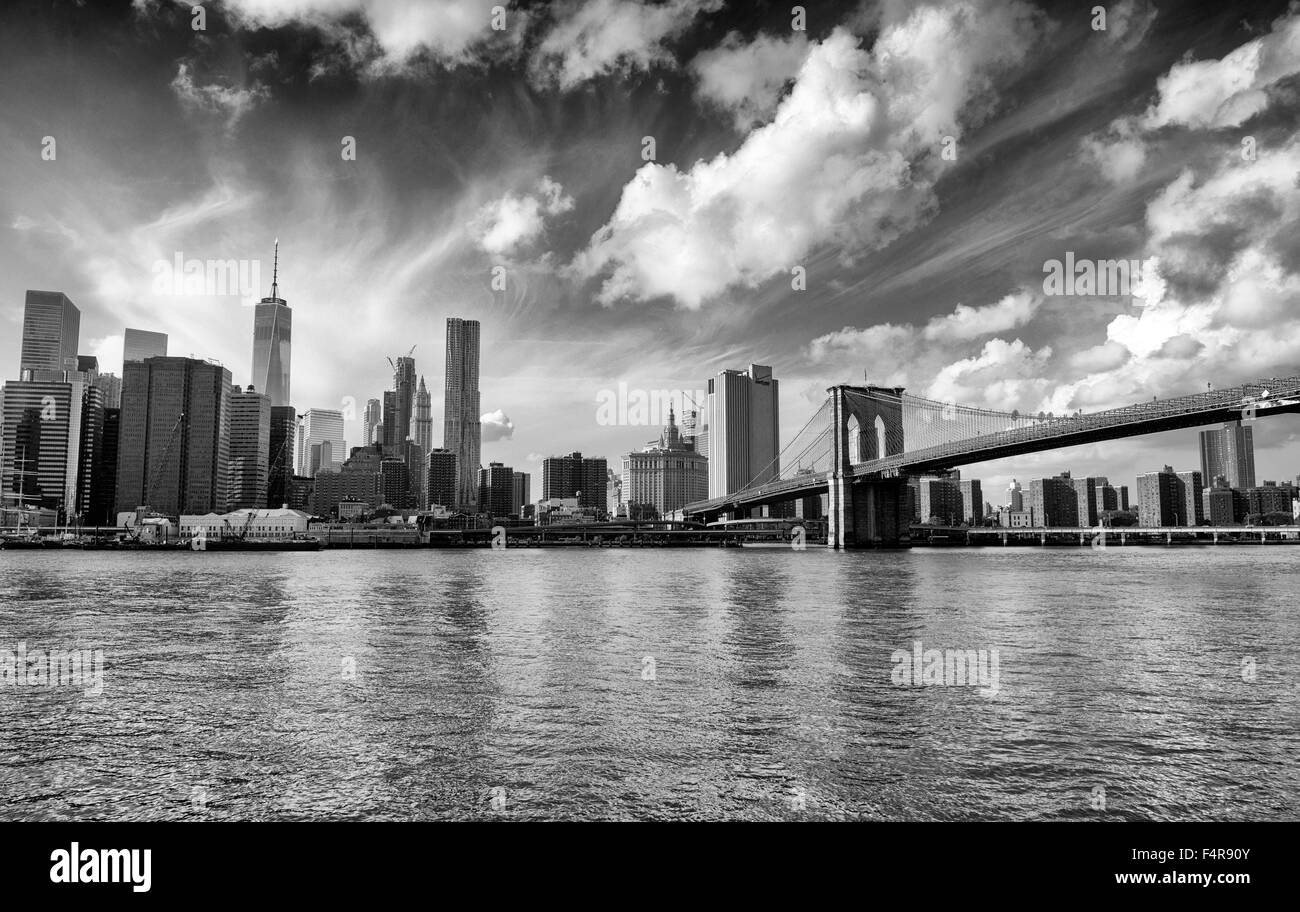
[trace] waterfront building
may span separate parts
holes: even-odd
[[[292,406],[271,406],[268,439],[268,478],[266,507],[270,508],[283,507],[288,503],[289,481],[293,474],[295,462],[294,444],[298,425],[296,411]]]
[[[1139,520],[1139,525],[1143,527],[1166,527],[1180,525],[1178,519],[1182,511],[1179,478],[1170,466],[1165,466],[1162,471],[1154,473],[1146,473],[1137,477],[1136,484]]]
[[[482,468],[478,471],[478,498],[479,510],[495,517],[507,516],[518,513],[517,507],[512,504],[514,497],[514,470],[498,462],[491,462],[488,467]]]
[[[676,426],[673,408],[670,402],[668,420],[658,441],[623,457],[621,483],[618,487],[620,501],[644,511],[647,507],[656,515],[662,517],[691,503],[708,499],[708,460],[686,444]]]
[[[913,487],[915,507],[912,520],[922,523],[935,523],[945,525],[957,525],[962,521],[963,511],[963,501],[960,481],[951,477],[939,476],[917,476],[909,480],[909,485]]]
[[[1108,479],[1104,478],[1088,477],[1084,478],[1070,478],[1076,497],[1076,522],[1080,527],[1090,528],[1098,526],[1100,522],[1099,515],[1103,508],[1098,500],[1098,487],[1108,485]]]
[[[1211,526],[1230,526],[1244,523],[1250,511],[1249,499],[1245,493],[1231,487],[1225,477],[1221,475],[1214,479],[1210,487],[1203,489],[1203,512]]]
[[[179,515],[178,526],[179,535],[182,539],[200,536],[211,539],[222,538],[238,538],[256,541],[301,537],[307,533],[311,515],[305,512],[289,508],[266,509],[249,509],[234,510],[226,513],[186,514]]]
[[[1273,513],[1292,514],[1292,489],[1290,485],[1279,486],[1273,481],[1264,481],[1262,485],[1251,488],[1246,492],[1249,514],[1258,515]]]
[[[511,512],[523,517],[530,502],[530,474],[521,472],[515,471],[512,478],[512,507]]]
[[[1203,495],[1204,487],[1202,474],[1198,471],[1176,472],[1178,482],[1176,491],[1177,503],[1176,525],[1197,526],[1202,525],[1205,516]]]
[[[380,491],[384,503],[396,509],[409,509],[415,506],[411,490],[411,484],[408,467],[404,459],[392,457],[384,457],[380,464]]]
[[[724,370],[707,381],[706,412],[707,454],[708,498],[720,497],[779,477],[779,384],[768,365],[751,364],[748,371]]]
[[[55,510],[76,511],[82,454],[82,409],[85,384],[76,372],[37,371],[41,375],[67,376],[74,379],[31,379],[6,382],[0,433],[3,443],[3,458],[0,464],[0,490],[17,497],[24,503]]]
[[[321,473],[312,479],[314,486],[311,512],[319,516],[328,516],[335,513],[340,501],[363,501],[373,509],[384,502],[383,489],[381,481],[382,466],[385,460],[381,445],[376,444],[366,447],[354,447],[348,458],[337,472]],[[394,478],[390,469],[390,481]]]
[[[577,497],[581,508],[599,512],[605,511],[607,507],[607,489],[608,469],[605,458],[584,458],[579,451],[566,456],[548,457],[543,462],[542,500],[560,500]]]
[[[246,391],[237,385],[232,388],[230,404],[230,425],[228,510],[265,508],[267,504],[269,477],[271,414],[270,397],[258,392],[251,384]]]
[[[1052,528],[1079,527],[1078,498],[1070,472],[1066,471],[1055,477],[1032,480],[1030,486],[1030,510],[1034,526]]]
[[[221,365],[189,358],[155,357],[139,362],[128,362],[124,367],[116,494],[119,513],[145,505],[162,515],[216,512],[226,509],[229,482],[231,373]]]
[[[84,522],[93,525],[111,525],[115,517],[117,472],[120,431],[121,408],[105,408],[103,412],[102,442],[92,470],[89,511],[85,515]]]
[[[961,510],[962,522],[968,525],[976,526],[981,524],[985,515],[985,503],[983,499],[981,482],[977,479],[966,479],[959,482],[960,497],[962,505]]]
[[[457,453],[444,448],[435,448],[429,452],[426,458],[426,502],[422,505],[428,508],[439,507],[454,511],[457,498]]]
[[[444,386],[444,423],[443,448],[455,453],[457,462],[456,509],[470,513],[477,512],[477,472],[480,464],[481,438],[479,380],[480,326],[478,321],[449,317],[446,324],[446,360]]]

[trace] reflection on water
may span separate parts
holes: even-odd
[[[106,690],[96,699],[74,687],[0,685],[0,789],[5,819],[472,819],[476,818],[757,819],[1295,819],[1300,798],[1297,608],[1291,591],[1298,551],[1286,548],[922,551],[854,555],[761,548],[738,550],[587,550],[173,555],[0,552],[0,650],[103,648]],[[985,697],[974,686],[896,686],[891,655],[920,641],[926,650],[998,650],[1000,691]]]

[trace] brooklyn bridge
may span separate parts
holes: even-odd
[[[828,548],[893,547],[906,541],[911,522],[905,488],[909,476],[934,473],[966,465],[1041,451],[1233,421],[1250,421],[1279,414],[1300,412],[1300,377],[1290,377],[1141,403],[1103,411],[1065,415],[1026,415],[942,402],[910,395],[899,387],[838,385],[829,389],[826,401],[772,463],[754,476],[762,480],[725,496],[687,505],[682,512],[687,519],[707,521],[746,514],[748,509],[828,493]]]

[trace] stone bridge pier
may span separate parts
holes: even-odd
[[[833,461],[828,480],[828,547],[839,549],[883,547],[907,547],[910,541],[911,514],[905,477],[855,479],[852,474],[853,464],[902,453],[904,446],[902,411],[902,388],[841,386],[828,389],[832,401]]]

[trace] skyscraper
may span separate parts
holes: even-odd
[[[1147,473],[1137,476],[1136,483],[1139,517],[1139,525],[1143,527],[1164,527],[1180,525],[1178,518],[1183,508],[1178,477],[1170,466],[1165,466],[1161,472]]]
[[[426,458],[426,501],[421,507],[441,506],[449,509],[454,509],[456,500],[456,475],[457,455],[448,449],[431,449]]]
[[[1098,501],[1097,489],[1099,484],[1104,485],[1108,483],[1106,478],[1087,477],[1071,479],[1077,498],[1076,519],[1079,526],[1089,528],[1099,525],[1099,513],[1102,508]]]
[[[166,357],[168,348],[168,336],[163,333],[126,328],[124,337],[123,358],[123,364],[132,361],[142,361],[150,357]]]
[[[344,420],[342,411],[316,408],[306,410],[299,428],[298,466],[297,475],[311,477],[317,473],[312,468],[312,448],[327,442],[331,445],[328,449],[329,459],[321,462],[317,468],[322,471],[331,471],[337,469],[347,457],[346,444],[344,438]]]
[[[420,375],[419,385],[415,395],[413,425],[412,435],[416,444],[426,453],[431,449],[433,444],[431,410],[431,397],[425,384],[424,376]]]
[[[517,513],[522,517],[530,500],[530,474],[526,473],[515,471],[512,478],[512,513]]]
[[[719,497],[779,477],[779,386],[769,366],[751,364],[748,371],[724,370],[707,382],[706,422],[708,437],[708,496]]]
[[[1023,505],[1023,494],[1022,487],[1018,481],[1013,479],[1008,488],[1008,502],[1010,510],[1014,512],[1022,512],[1024,508]]]
[[[91,492],[91,506],[84,522],[96,525],[111,525],[115,523],[114,509],[116,498],[116,489],[118,454],[118,444],[120,428],[120,408],[104,408],[102,443],[99,460],[92,471]]]
[[[61,371],[77,369],[80,314],[78,309],[63,293],[27,290],[25,302],[20,361],[20,371],[37,370]]]
[[[296,410],[290,406],[271,406],[268,458],[268,493],[266,506],[273,509],[282,507],[289,502],[290,480],[294,472],[294,444],[297,427]]]
[[[514,470],[498,462],[491,462],[488,467],[482,468],[478,471],[479,509],[496,517],[508,516],[518,509],[512,505],[514,493]]]
[[[271,295],[256,305],[252,362],[253,366],[253,386],[270,397],[271,406],[290,406],[290,385],[292,313],[286,301],[278,296],[278,239],[276,243]]]
[[[1244,490],[1255,486],[1255,469],[1253,445],[1253,429],[1238,421],[1225,424],[1220,428],[1200,432],[1201,475],[1207,485],[1219,476],[1225,477],[1231,487]]]
[[[386,453],[396,453],[402,441],[399,437],[400,431],[400,422],[398,400],[396,391],[389,390],[383,393],[383,420],[381,424],[382,434],[381,442]]]
[[[246,391],[235,385],[232,391],[230,428],[228,510],[249,509],[261,509],[267,507],[271,417],[270,399],[250,385]]]
[[[394,389],[396,396],[396,412],[398,425],[395,431],[394,444],[400,447],[408,437],[412,437],[412,420],[415,402],[416,388],[415,362],[413,357],[404,356],[397,359],[394,372]]]
[[[120,409],[121,395],[121,378],[111,373],[99,373],[92,383],[104,393],[104,408]]]
[[[971,525],[979,525],[983,520],[985,513],[985,502],[983,498],[981,481],[977,479],[964,479],[959,481],[959,486],[962,503],[962,522]]]
[[[62,506],[70,513],[76,510],[81,452],[82,404],[85,385],[81,380],[35,379],[8,382],[5,387],[3,414],[3,462],[0,466],[0,486],[7,496],[21,495],[20,501],[52,509]]]
[[[607,507],[607,493],[608,475],[606,459],[600,458],[584,458],[579,451],[566,456],[550,457],[543,460],[543,482],[542,499],[546,500],[578,497],[580,508],[605,511]]]
[[[1204,518],[1204,486],[1203,477],[1199,471],[1176,472],[1177,481],[1176,494],[1176,524],[1186,526],[1200,526]]]
[[[376,437],[376,433],[381,429],[383,420],[382,415],[382,405],[379,399],[371,399],[367,403],[363,415],[363,435],[362,446],[368,446],[373,443],[383,441]]]
[[[477,508],[477,470],[480,462],[481,442],[479,383],[480,327],[479,321],[448,317],[446,331],[446,360],[444,390],[445,394],[443,447],[455,453],[457,459],[456,508],[466,512],[475,512]]]
[[[220,365],[189,358],[157,357],[125,364],[124,370],[117,481],[117,513],[131,511],[144,504],[165,515],[224,512],[228,495],[229,471],[231,373]]]
[[[106,410],[103,390],[94,384],[95,372],[83,371],[91,380],[83,387],[80,435],[80,452],[77,470],[78,480],[75,507],[69,507],[69,513],[74,512],[87,521],[94,508],[93,496],[96,485],[103,483],[103,454]]]
[[[1030,507],[1033,525],[1040,527],[1077,527],[1080,523],[1078,498],[1073,481],[1069,472],[1063,472],[1059,476],[1032,480],[1030,486]]]

